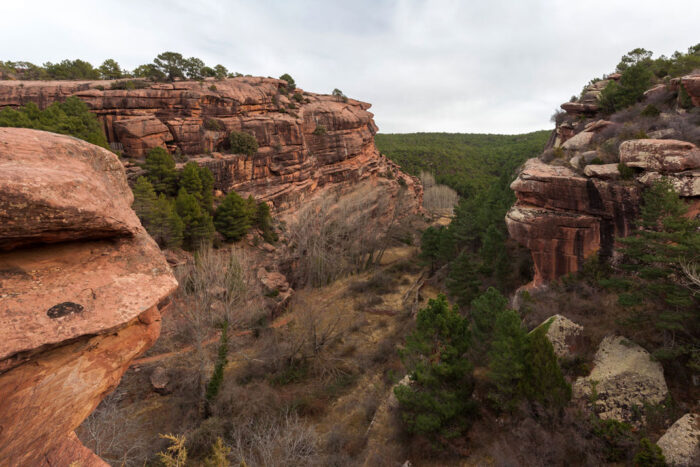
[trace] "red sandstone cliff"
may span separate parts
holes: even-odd
[[[0,397],[0,464],[13,466],[46,465],[107,465],[79,443],[73,431],[117,384],[131,361],[152,345],[160,331],[160,308],[177,284],[156,244],[144,230],[130,208],[132,198],[123,168],[113,153],[70,137],[35,130],[0,128]]]
[[[367,103],[350,99],[346,102],[330,95],[321,95],[295,90],[299,97],[293,98],[293,93],[283,94],[285,81],[268,78],[239,77],[220,81],[186,81],[164,84],[153,84],[143,89],[124,90],[112,89],[110,81],[21,81],[0,81],[0,108],[5,106],[16,107],[33,101],[41,108],[74,95],[83,100],[102,122],[108,140],[123,151],[126,156],[141,157],[153,146],[167,147],[170,151],[192,156],[195,161],[210,168],[215,176],[216,188],[225,192],[234,190],[246,196],[251,194],[258,199],[271,201],[279,209],[285,209],[321,187],[339,184],[349,186],[373,175],[384,173],[403,178],[420,198],[420,186],[415,180],[401,173],[395,165],[379,154],[372,139],[377,130]],[[254,156],[225,154],[228,134],[232,131],[244,131],[255,135],[260,150]]]
[[[510,235],[531,250],[535,269],[534,285],[538,285],[580,269],[585,259],[596,253],[609,258],[614,254],[615,239],[629,235],[634,230],[634,221],[639,212],[643,188],[662,177],[669,179],[680,196],[685,198],[697,208],[700,203],[700,149],[691,142],[675,139],[684,136],[670,124],[683,120],[687,114],[684,110],[670,109],[659,117],[658,128],[648,134],[658,139],[630,139],[621,143],[616,154],[603,153],[600,146],[617,138],[630,122],[615,122],[602,119],[598,112],[597,98],[608,81],[591,84],[580,101],[561,104],[567,114],[553,132],[548,156],[528,160],[511,186],[518,200],[505,217]],[[666,93],[666,99],[683,86],[696,106],[700,105],[700,75],[690,75],[650,89],[647,93],[647,100],[651,101],[655,94]],[[635,172],[629,180],[622,180],[617,163],[622,163]],[[618,79],[620,75],[613,75],[608,79]]]

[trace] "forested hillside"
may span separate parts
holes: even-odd
[[[550,134],[548,129],[530,133],[518,135],[434,133],[376,134],[375,141],[379,150],[409,173],[415,175],[424,170],[434,174],[438,183],[442,183],[452,187],[463,196],[487,189],[491,183],[505,173],[511,174],[521,164],[529,158],[537,156],[543,149]]]

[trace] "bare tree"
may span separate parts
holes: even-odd
[[[364,270],[375,264],[388,245],[387,241],[391,239],[399,221],[406,218],[409,197],[406,188],[400,188],[394,197],[385,187],[363,184],[350,194],[339,196],[330,193],[309,204],[299,212],[296,220],[290,227],[291,250],[295,267],[294,277],[297,284],[317,286],[325,285],[346,274]]]
[[[681,268],[684,274],[689,282],[688,287],[696,293],[700,293],[700,262],[696,260],[687,260],[683,259],[680,263]]]
[[[200,403],[204,406],[208,371],[212,361],[206,347],[216,335],[217,329],[232,328],[239,324],[252,312],[261,306],[261,295],[249,261],[241,250],[215,250],[208,246],[204,246],[196,253],[194,261],[179,268],[176,272],[180,285],[176,296],[175,318],[180,326],[184,326],[193,346],[197,363],[196,382]]]

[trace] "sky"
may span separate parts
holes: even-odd
[[[210,66],[220,63],[232,71],[259,76],[278,76],[288,72],[306,92],[330,93],[336,87],[349,96],[370,103],[381,133],[442,132],[513,134],[551,128],[550,116],[560,104],[579,92],[590,79],[612,71],[622,55],[638,46],[666,56],[700,42],[700,0],[589,0],[585,1],[567,0],[348,0],[252,0],[248,1],[176,0],[20,1],[2,0],[3,21],[0,30],[0,60],[24,60],[39,63],[79,58],[98,65],[106,58],[114,58],[128,70],[151,61],[159,52],[172,51],[201,58]]]

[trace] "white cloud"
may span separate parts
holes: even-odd
[[[62,1],[13,2],[3,6],[3,26],[0,30],[0,59],[27,60],[39,63],[79,57],[97,65],[106,58],[114,58],[129,69],[152,60],[160,51],[171,50],[202,58],[209,64],[224,63],[231,71],[276,77],[288,71],[305,90],[328,93],[336,86],[352,97],[371,102],[381,132],[434,131],[514,133],[551,127],[549,116],[558,105],[580,90],[590,78],[611,71],[623,53],[640,46],[667,55],[699,42],[700,1],[668,0],[664,2],[615,0],[579,2],[559,0],[444,0],[408,1],[355,0],[351,2],[262,0],[238,1],[191,0],[159,1],[128,0],[95,2],[70,0]]]

